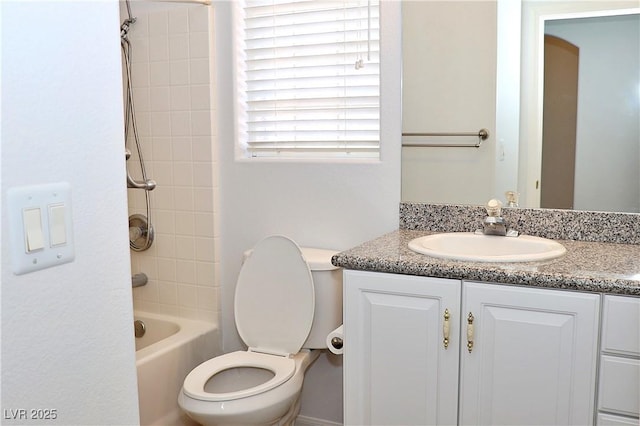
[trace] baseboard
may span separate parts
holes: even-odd
[[[298,416],[295,422],[295,426],[343,426],[342,423],[335,422],[321,419],[314,418],[306,416]]]

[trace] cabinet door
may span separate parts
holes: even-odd
[[[460,416],[461,424],[498,425],[582,425],[593,424],[596,373],[599,308],[599,295],[541,289],[492,285],[465,282],[463,286],[463,316],[473,315],[472,352],[468,351],[464,341],[461,345],[461,381]]]
[[[355,271],[345,271],[344,292],[344,331],[345,335],[344,374],[345,425],[377,424],[384,425],[441,425],[457,423],[459,332],[460,281],[390,274]],[[448,308],[449,340],[447,349],[443,344],[444,316]]]

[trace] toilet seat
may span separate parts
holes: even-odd
[[[292,358],[247,351],[239,351],[219,356],[201,364],[188,374],[183,385],[183,392],[188,396],[195,399],[205,401],[228,401],[248,397],[268,391],[280,385],[290,379],[295,371],[295,362]],[[263,383],[249,388],[227,393],[212,393],[204,391],[207,381],[217,374],[225,370],[237,368],[248,368],[250,367],[263,369],[273,372],[275,376]]]

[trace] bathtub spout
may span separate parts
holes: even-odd
[[[148,281],[148,277],[143,273],[139,273],[132,276],[132,286],[133,288],[142,286],[146,285]]]

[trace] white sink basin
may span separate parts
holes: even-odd
[[[556,258],[565,254],[566,250],[560,243],[548,239],[526,235],[515,237],[490,236],[468,232],[454,232],[428,235],[414,239],[408,243],[409,248],[416,252],[434,257],[448,259],[481,262],[518,262],[541,261]]]

